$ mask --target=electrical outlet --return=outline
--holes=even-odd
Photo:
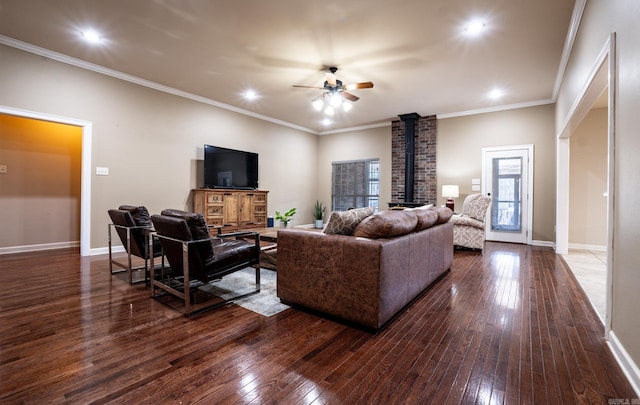
[[[107,167],[96,167],[96,175],[100,175],[105,176],[109,175],[109,168]]]
[[[7,165],[0,165],[0,174],[7,174],[8,170]]]

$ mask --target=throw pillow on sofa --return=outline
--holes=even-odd
[[[412,232],[416,227],[418,220],[417,215],[412,211],[388,210],[390,211],[384,211],[366,218],[356,226],[354,233],[354,237],[362,237],[374,239],[381,238],[385,238],[403,235]]]
[[[352,235],[356,227],[360,222],[374,213],[374,207],[367,207],[363,208],[358,208],[345,211],[336,211],[332,212],[326,225],[323,232],[327,234],[333,234]]]

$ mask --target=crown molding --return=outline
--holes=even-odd
[[[27,43],[0,34],[0,43],[12,47],[41,56],[67,64],[122,80],[159,91],[177,96],[237,113],[247,116],[305,132],[318,135],[318,131],[314,130],[260,114],[223,103],[204,97],[180,90],[118,71],[72,57]]]
[[[440,119],[452,118],[471,115],[504,111],[508,110],[524,108],[551,104],[555,103],[555,99],[544,99],[542,100],[537,100],[529,102],[518,103],[514,104],[491,107],[483,109],[470,110],[466,111],[442,114],[437,114],[437,118]]]
[[[576,0],[574,7],[570,24],[563,50],[554,87],[552,98],[556,100],[565,74],[569,59],[577,34],[586,5],[587,0]]]

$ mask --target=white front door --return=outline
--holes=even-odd
[[[491,196],[491,203],[487,217],[486,240],[527,244],[531,244],[531,234],[530,230],[532,215],[532,209],[533,163],[533,145],[507,147],[483,148],[483,194]]]

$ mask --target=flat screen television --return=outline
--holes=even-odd
[[[208,145],[204,145],[204,188],[211,188],[242,189],[258,189],[258,154],[249,152]]]

